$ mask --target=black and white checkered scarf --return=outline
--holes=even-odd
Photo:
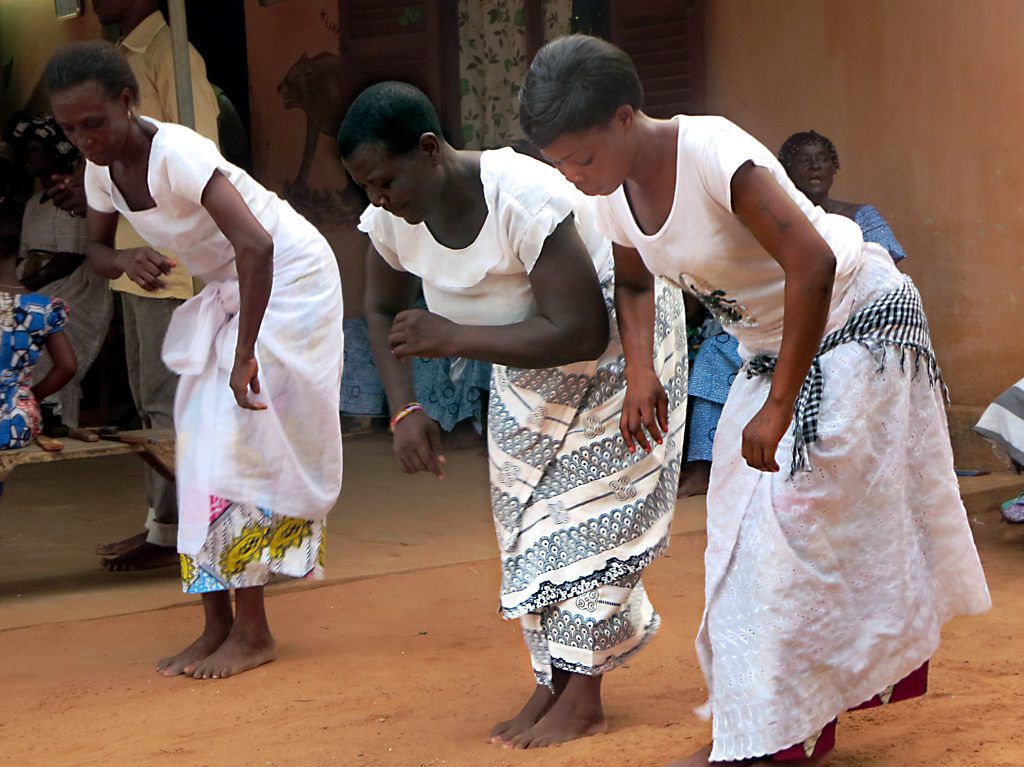
[[[908,356],[912,356],[914,378],[918,375],[923,363],[931,386],[939,384],[948,402],[948,393],[932,348],[928,324],[919,292],[909,277],[904,276],[902,284],[856,312],[844,326],[824,338],[798,395],[794,408],[794,442],[790,476],[799,471],[811,471],[807,446],[817,440],[818,417],[824,384],[820,361],[822,355],[844,344],[859,343],[870,351],[878,364],[877,371],[884,369],[889,348],[894,348],[900,351],[900,369],[905,373]],[[758,355],[745,362],[746,377],[771,376],[778,358],[770,355]]]

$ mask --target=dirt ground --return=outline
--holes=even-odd
[[[328,582],[315,588],[277,588],[267,603],[281,651],[278,661],[232,679],[202,682],[156,675],[155,660],[192,640],[201,619],[196,602],[181,596],[173,571],[111,575],[100,569],[90,549],[97,543],[133,531],[142,520],[137,502],[142,473],[127,457],[20,469],[11,477],[0,515],[0,765],[241,765],[290,767],[311,765],[512,767],[656,767],[707,742],[710,728],[691,713],[705,698],[692,644],[702,608],[702,535],[700,502],[682,503],[670,552],[644,578],[665,623],[657,640],[605,682],[609,734],[548,750],[515,752],[485,743],[491,724],[514,713],[532,689],[532,674],[517,624],[503,622],[495,612],[499,571],[487,507],[484,461],[470,451],[452,455],[448,481],[404,477],[393,468],[383,439],[347,442],[345,491],[331,521]],[[1002,525],[995,510],[970,512],[997,607],[985,616],[952,622],[932,666],[931,693],[923,699],[847,716],[841,722],[834,767],[1017,766],[1024,764],[1024,682],[1020,652],[1024,623],[1024,531]]]

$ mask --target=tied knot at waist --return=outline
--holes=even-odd
[[[180,375],[197,375],[205,370],[221,330],[237,315],[240,305],[239,285],[236,281],[210,282],[199,294],[185,302],[173,312],[163,344],[162,357],[168,368]]]
[[[900,370],[905,373],[908,356],[913,358],[912,378],[918,377],[923,363],[931,386],[940,385],[947,402],[949,395],[932,348],[928,324],[919,292],[909,277],[905,276],[900,286],[884,294],[852,315],[845,325],[824,338],[812,362],[810,370],[800,389],[794,407],[794,438],[790,476],[799,471],[811,471],[808,447],[817,440],[818,421],[824,385],[820,359],[826,353],[846,343],[859,343],[871,353],[877,364],[876,372],[884,369],[889,349],[900,350]],[[762,354],[745,361],[744,368],[747,378],[773,375],[778,356]]]

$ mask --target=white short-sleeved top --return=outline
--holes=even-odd
[[[593,203],[548,165],[508,148],[481,152],[480,172],[487,209],[486,219],[474,242],[464,249],[451,249],[437,242],[424,222],[412,225],[380,208],[369,206],[361,217],[359,229],[367,233],[377,251],[395,270],[411,272],[422,279],[425,297],[429,310],[464,325],[504,325],[519,322],[538,313],[529,277],[548,236],[571,214],[576,227],[592,258],[599,277],[604,280],[612,269],[610,242],[595,227]]]
[[[156,207],[140,211],[131,211],[111,177],[109,168],[88,162],[84,176],[88,206],[103,213],[120,212],[144,239],[153,246],[171,251],[184,262],[190,272],[208,281],[235,277],[234,249],[201,203],[203,192],[216,171],[223,173],[237,190],[258,221],[275,241],[275,273],[289,263],[290,257],[310,248],[317,248],[324,242],[318,231],[286,202],[251,178],[246,172],[224,159],[214,143],[187,127],[142,117],[158,128],[151,142],[148,172],[148,186]]]
[[[768,169],[831,247],[837,260],[829,330],[845,321],[844,307],[849,287],[863,260],[863,235],[855,222],[814,206],[794,185],[775,156],[757,140],[726,119],[718,116],[678,116],[673,118],[679,130],[675,197],[668,217],[660,230],[649,236],[639,228],[623,187],[606,197],[596,198],[597,226],[615,242],[637,249],[651,273],[673,280],[694,294],[750,351],[777,351],[781,339],[784,308],[785,272],[732,211],[731,180],[736,171],[748,161]]]

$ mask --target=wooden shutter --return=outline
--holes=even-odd
[[[458,37],[456,0],[339,0],[339,28],[344,103],[348,103],[365,87],[384,80],[398,80],[411,83],[425,92],[438,110],[445,131],[452,140],[461,136],[458,82]]]
[[[644,111],[653,116],[666,118],[678,113],[697,114],[704,112],[705,89],[703,0],[648,0],[628,2],[611,0],[611,40],[630,55],[636,66],[645,90]]]

